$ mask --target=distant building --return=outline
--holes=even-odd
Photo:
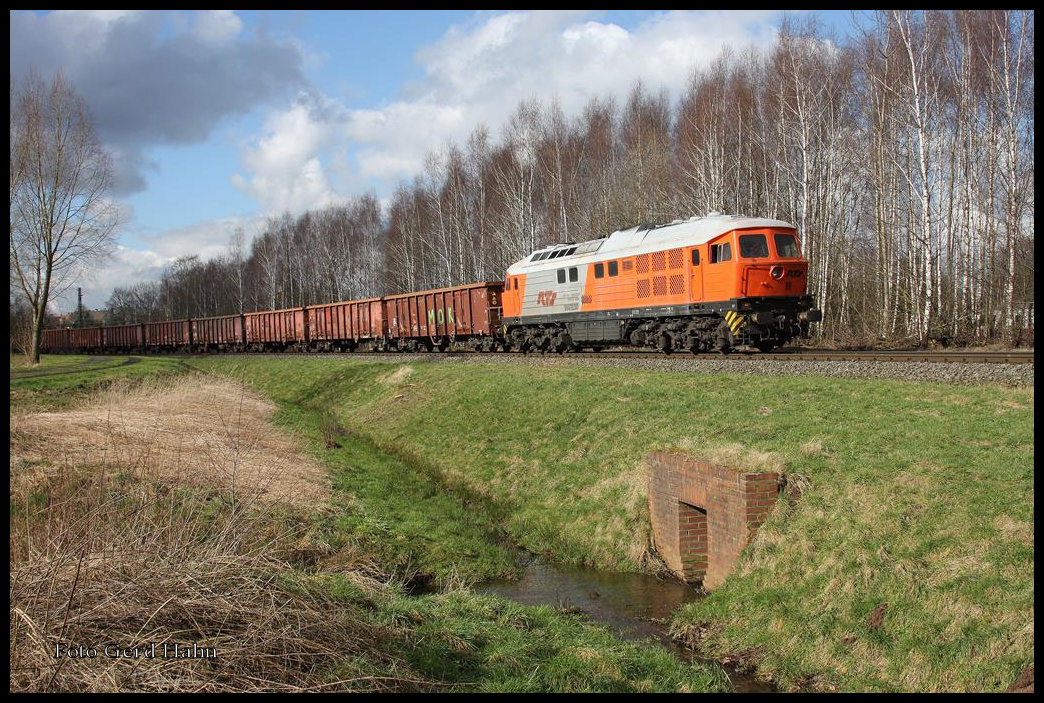
[[[88,327],[93,326],[100,326],[104,324],[106,312],[103,310],[85,310],[83,314],[83,325]],[[57,316],[58,327],[75,327],[78,323],[78,313],[74,311]]]

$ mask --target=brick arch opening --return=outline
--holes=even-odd
[[[689,582],[703,582],[707,570],[709,549],[708,542],[708,522],[706,509],[678,501],[678,538],[680,562],[685,580]]]

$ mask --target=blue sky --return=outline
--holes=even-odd
[[[558,100],[568,115],[576,114],[590,96],[626,95],[637,79],[677,96],[694,68],[704,66],[727,45],[737,50],[771,44],[783,15],[781,11],[199,11],[11,11],[11,72],[16,82],[32,68],[48,77],[60,69],[89,103],[101,139],[114,156],[122,217],[119,245],[114,256],[82,281],[88,306],[102,307],[113,287],[153,279],[178,255],[219,256],[237,226],[253,237],[268,216],[287,210],[296,213],[368,191],[385,198],[398,183],[421,173],[426,152],[461,142],[481,122],[496,139],[505,120],[521,99]],[[853,23],[849,11],[817,12],[828,31],[843,35]],[[74,294],[56,302],[60,311],[74,306]]]

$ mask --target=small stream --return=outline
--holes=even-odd
[[[605,572],[581,567],[551,564],[534,555],[526,566],[521,579],[486,582],[476,587],[477,592],[494,594],[526,605],[544,605],[581,611],[594,621],[607,625],[623,638],[634,640],[653,638],[680,659],[689,662],[697,658],[694,652],[673,640],[667,632],[668,623],[675,610],[687,603],[703,597],[699,592],[679,581],[659,578],[646,574]],[[754,679],[752,675],[725,668],[736,692],[776,692],[772,684]]]

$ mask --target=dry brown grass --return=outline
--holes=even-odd
[[[774,452],[765,452],[737,443],[720,444],[699,442],[686,438],[679,441],[676,447],[697,459],[722,466],[739,472],[772,472],[781,474],[785,473],[786,464],[782,455]]]
[[[137,476],[170,480],[184,486],[230,489],[236,494],[308,507],[326,502],[331,492],[326,472],[317,462],[302,454],[288,434],[270,424],[275,406],[252,390],[232,381],[193,376],[128,385],[120,384],[101,392],[79,409],[11,417],[11,460],[61,467],[90,464],[130,472]]]
[[[387,579],[368,559],[345,549],[335,553],[310,519],[316,500],[326,495],[317,468],[294,451],[291,441],[266,423],[272,406],[232,383],[193,379],[105,392],[86,407],[71,412],[26,416],[12,422],[10,581],[10,691],[428,691],[434,686],[387,652],[385,642],[396,635],[367,617],[367,604]],[[204,648],[214,656],[190,658],[163,657],[174,644]],[[156,657],[107,657],[106,643],[157,653]],[[57,644],[95,648],[93,658],[55,657]],[[356,596],[348,599],[334,597],[329,578],[336,578]],[[327,576],[310,575],[299,565],[325,562]]]
[[[800,448],[802,453],[809,456],[824,455],[829,455],[830,453],[819,439],[813,439],[803,444]]]
[[[378,382],[387,386],[393,387],[405,384],[413,374],[413,367],[408,365],[399,366],[395,371],[378,378]]]
[[[994,527],[1000,531],[1007,539],[1013,540],[1032,545],[1034,542],[1034,525],[1030,522],[1014,520],[1006,514],[1001,514],[996,517],[993,522]]]
[[[46,478],[21,497],[27,509],[12,515],[12,551],[10,593],[10,691],[212,691],[419,690],[429,686],[386,653],[381,643],[391,635],[359,615],[358,606],[333,598],[330,591],[288,563],[306,538],[307,523],[264,502],[236,508],[226,492],[205,494],[91,472],[67,472]],[[358,557],[343,566],[340,574],[359,594],[374,593],[380,584],[378,571]],[[104,648],[108,644],[157,652],[157,657],[113,658]],[[57,643],[94,648],[96,656],[88,658],[55,657]],[[208,658],[163,657],[174,644],[208,649]],[[47,495],[47,501],[32,501],[31,495]]]

